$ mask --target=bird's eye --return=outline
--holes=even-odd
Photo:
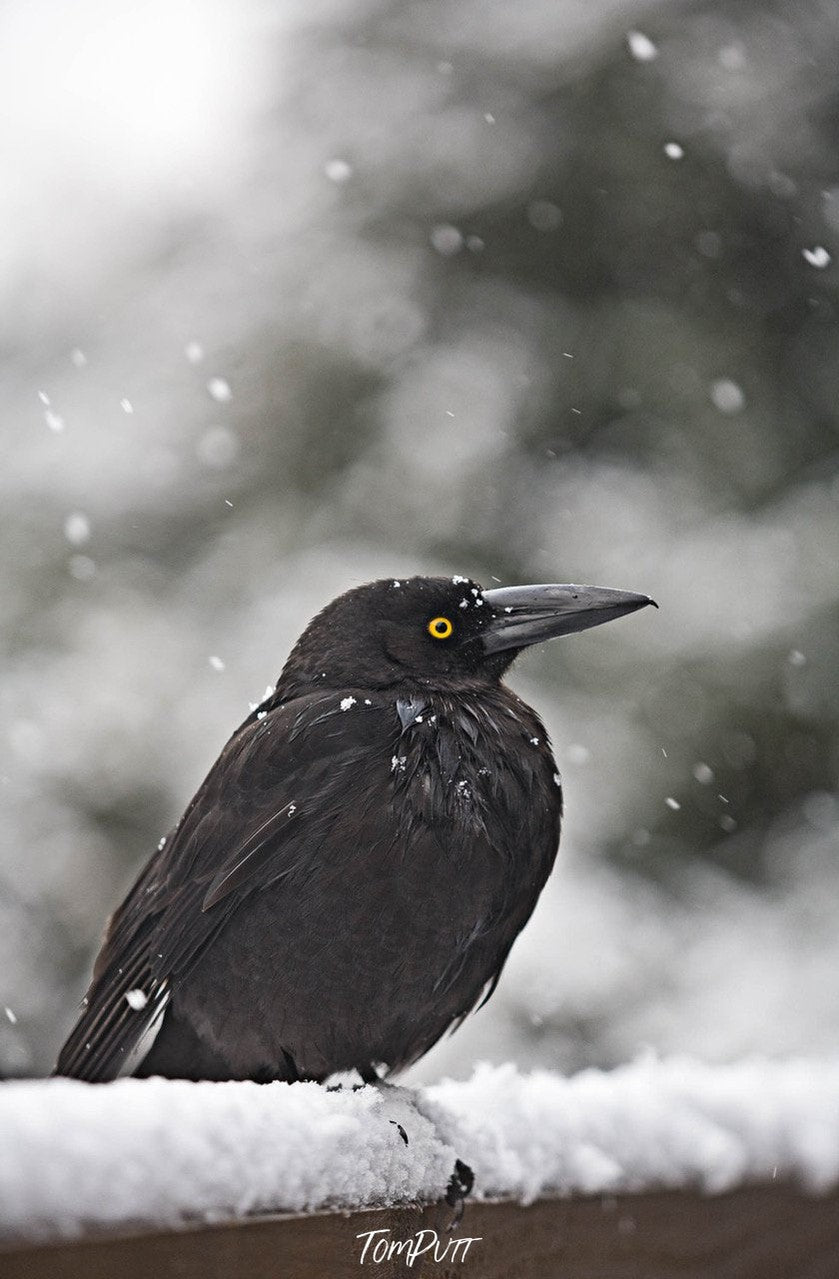
[[[450,637],[453,632],[453,624],[449,618],[443,616],[439,616],[432,619],[428,624],[428,632],[433,638],[442,640]]]

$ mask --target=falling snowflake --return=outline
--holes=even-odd
[[[90,522],[87,516],[81,512],[73,512],[66,517],[64,524],[64,536],[72,545],[81,546],[89,540],[91,531]]]
[[[232,398],[232,391],[230,385],[224,378],[218,377],[213,377],[207,383],[207,391],[214,400],[220,403],[228,403]]]
[[[629,52],[634,59],[640,62],[648,62],[654,60],[658,55],[658,48],[648,36],[638,30],[632,30],[627,33],[626,39]]]
[[[440,224],[433,228],[430,237],[432,246],[441,256],[448,257],[456,255],[464,245],[464,237],[459,229],[449,224]]]
[[[740,412],[744,407],[746,402],[744,393],[741,387],[731,379],[720,379],[711,384],[710,397],[712,402],[719,412],[728,415]]]
[[[331,181],[339,184],[348,181],[352,174],[352,167],[345,159],[336,158],[327,162],[324,166],[324,172],[327,178]]]
[[[819,245],[811,249],[805,248],[802,251],[802,255],[809,264],[817,269],[824,269],[831,263],[831,256],[825,247]]]

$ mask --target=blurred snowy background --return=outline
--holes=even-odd
[[[566,782],[567,820],[559,866],[492,1002],[412,1074],[467,1073],[476,1057],[563,1068],[618,1062],[647,1047],[727,1060],[753,1049],[775,1054],[834,1049],[839,1035],[839,498],[838,457],[839,9],[827,0],[636,3],[632,0],[148,0],[15,0],[0,12],[0,371],[3,413],[2,767],[0,771],[0,1072],[44,1073],[74,1015],[104,919],[316,609],[341,590],[377,575],[462,571],[490,583],[577,579],[653,593],[662,609],[528,654],[511,682],[546,715]]]

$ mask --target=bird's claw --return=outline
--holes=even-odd
[[[455,1160],[454,1170],[450,1177],[445,1196],[445,1202],[451,1207],[455,1209],[455,1214],[449,1229],[451,1230],[460,1223],[463,1215],[466,1199],[473,1189],[475,1180],[473,1170],[459,1158]]]

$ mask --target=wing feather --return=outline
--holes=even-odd
[[[252,714],[230,740],[172,834],[145,867],[122,905],[111,919],[79,1019],[61,1050],[55,1073],[92,1081],[114,1079],[165,1009],[173,983],[184,975],[248,894],[298,869],[302,860],[316,852],[318,841],[307,837],[346,800],[346,766],[370,749],[370,716],[355,734],[344,719],[340,736],[335,735],[332,717],[340,711],[335,695],[320,693],[273,706],[261,720]],[[142,1009],[133,1008],[125,996],[135,988],[148,997]],[[306,794],[318,796],[316,802],[294,803],[304,778]],[[392,736],[398,737],[398,719],[393,715]]]

